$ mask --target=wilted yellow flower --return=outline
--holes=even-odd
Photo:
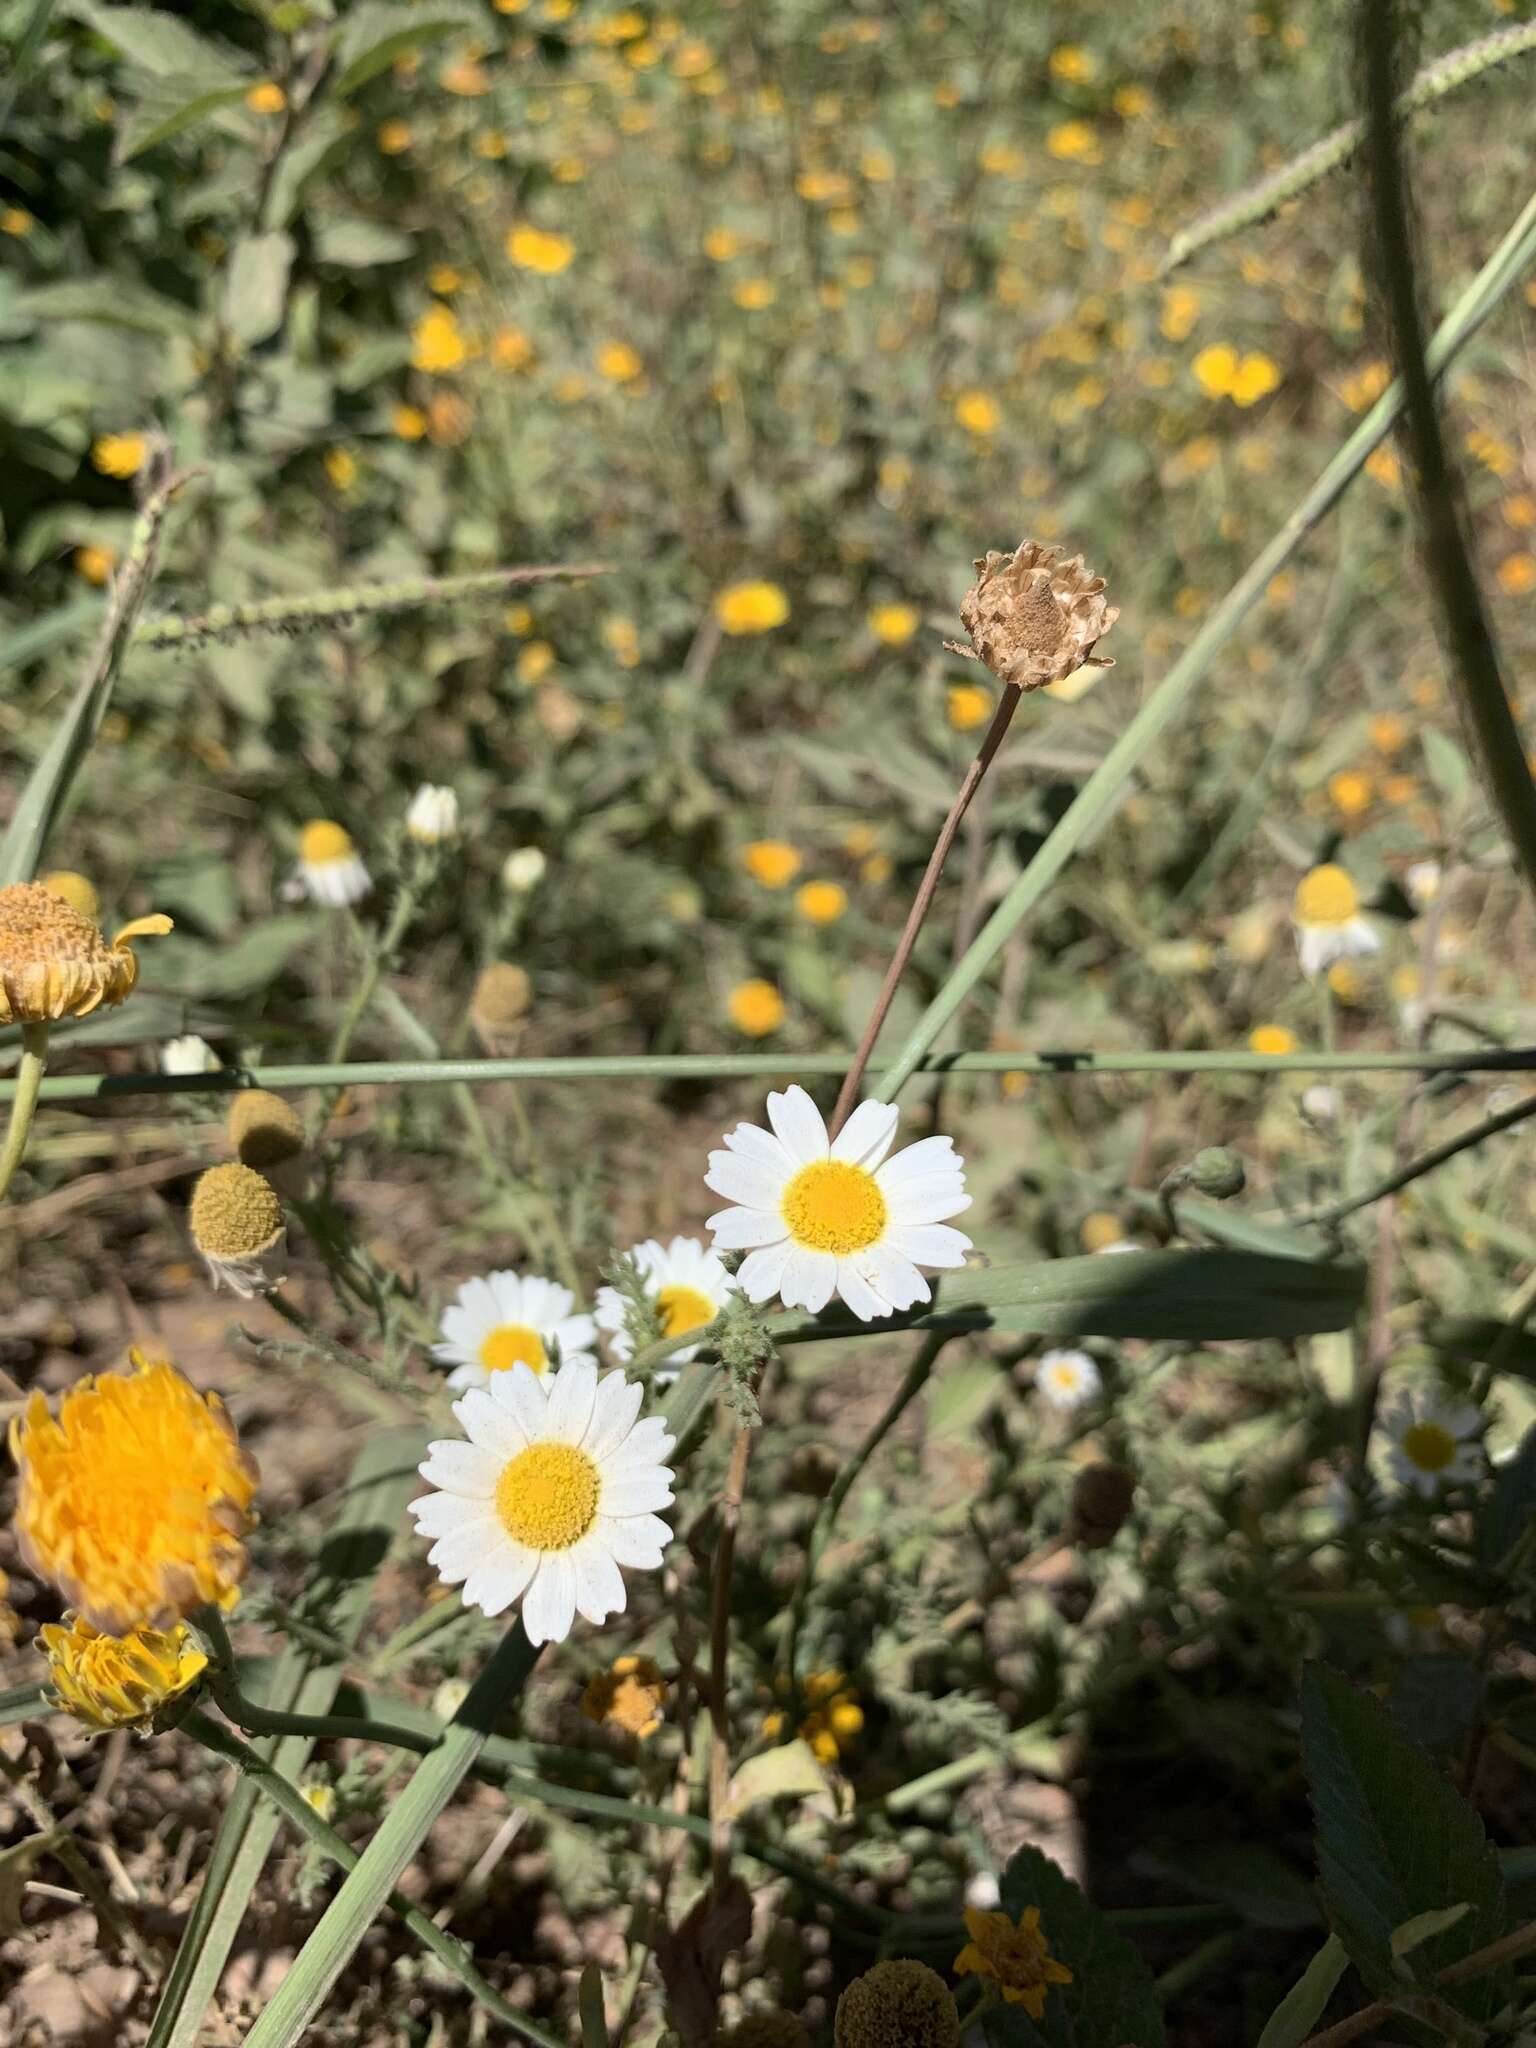
[[[728,1015],[734,1027],[748,1037],[764,1037],[776,1031],[784,1021],[785,1007],[783,998],[777,988],[766,980],[756,978],[745,981],[732,990],[728,1002]]]
[[[732,636],[746,636],[773,629],[785,622],[789,615],[788,597],[776,583],[764,580],[749,580],[727,586],[717,593],[714,602],[715,615],[725,633]]]
[[[121,1003],[135,987],[140,967],[129,942],[138,936],[164,934],[172,929],[172,919],[159,913],[123,925],[108,946],[98,925],[42,883],[17,883],[0,889],[0,1022],[25,1024],[57,1021]]]
[[[959,2048],[961,2029],[955,2004],[942,1978],[930,1966],[914,1960],[892,1959],[881,1962],[851,1983],[839,1999],[834,2022],[835,2048]]]
[[[594,1674],[582,1692],[581,1710],[586,1719],[643,1740],[659,1728],[668,1685],[658,1665],[649,1657],[628,1655],[618,1658],[607,1671]]]
[[[259,115],[270,116],[282,113],[288,104],[283,87],[274,81],[266,80],[255,85],[245,94],[245,104],[248,110]]]
[[[1298,1043],[1296,1035],[1286,1027],[1274,1024],[1256,1026],[1250,1033],[1248,1043],[1251,1051],[1259,1055],[1273,1057],[1286,1057],[1296,1052]]]
[[[995,400],[984,392],[972,390],[962,394],[955,403],[954,416],[960,425],[977,437],[987,437],[995,432],[1001,420],[1001,412]]]
[[[118,479],[130,479],[142,468],[147,454],[147,439],[139,432],[99,435],[92,445],[91,456],[93,465],[101,474]]]
[[[168,1361],[152,1363],[133,1350],[130,1371],[88,1376],[63,1396],[56,1421],[36,1390],[10,1429],[10,1447],[20,1473],[15,1525],[23,1556],[93,1627],[118,1636],[142,1625],[167,1630],[203,1603],[233,1608],[247,1561],[243,1542],[258,1478],[216,1394],[201,1395]]]
[[[601,345],[596,356],[596,367],[603,377],[617,384],[627,383],[641,376],[644,366],[638,353],[627,343],[614,340]]]
[[[1104,579],[1087,571],[1082,555],[1066,558],[1061,548],[1026,539],[1008,555],[995,549],[974,563],[979,578],[962,600],[959,614],[972,642],[969,650],[947,642],[952,652],[968,653],[1007,683],[1031,690],[1071,677],[1082,667],[1113,666],[1112,659],[1095,654],[1096,644],[1115,624],[1120,612],[1106,601]]]
[[[919,628],[921,618],[917,606],[903,602],[892,602],[872,607],[868,615],[868,623],[876,638],[886,645],[899,646],[910,640]]]
[[[510,260],[520,268],[542,275],[556,275],[569,266],[574,254],[574,245],[567,236],[524,225],[510,231],[506,239],[506,252]]]
[[[1073,1983],[1073,1972],[1050,1956],[1037,1907],[1026,1908],[1016,1925],[1007,1913],[966,1909],[963,1916],[970,1940],[957,1957],[953,1966],[958,1974],[974,1974],[998,1988],[1005,2002],[1022,2004],[1028,2016],[1037,2021],[1042,2017],[1050,1986]]]
[[[790,844],[776,840],[764,840],[750,843],[743,849],[742,860],[749,874],[765,888],[780,889],[786,886],[799,871],[802,864],[801,856]]]
[[[38,1634],[49,1665],[48,1693],[56,1706],[98,1731],[145,1724],[196,1683],[209,1662],[185,1626],[179,1623],[167,1630],[137,1627],[120,1637],[102,1633],[78,1615],[63,1624],[46,1624]]]
[[[824,926],[838,921],[846,911],[848,899],[846,890],[838,883],[828,880],[815,880],[805,883],[795,895],[796,911],[810,923]]]
[[[96,889],[86,876],[72,871],[62,870],[43,875],[41,885],[82,916],[95,921],[99,918],[99,897]]]
[[[425,373],[444,374],[461,368],[467,357],[467,345],[451,307],[435,304],[421,318],[413,331],[411,360],[414,368]]]

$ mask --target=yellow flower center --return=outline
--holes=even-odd
[[[879,1240],[886,1227],[888,1212],[885,1198],[873,1175],[862,1167],[832,1159],[812,1163],[795,1174],[784,1190],[780,1210],[795,1242],[803,1247],[845,1255],[865,1249]]]
[[[1078,1370],[1075,1366],[1063,1364],[1053,1367],[1051,1377],[1054,1385],[1065,1391],[1070,1391],[1078,1384],[1079,1376]]]
[[[1294,914],[1297,924],[1322,927],[1344,926],[1358,915],[1360,906],[1359,894],[1349,875],[1338,864],[1328,863],[1313,868],[1302,880],[1295,891]]]
[[[479,1361],[489,1373],[507,1370],[517,1363],[527,1364],[536,1374],[542,1374],[548,1364],[548,1356],[543,1342],[537,1331],[526,1325],[509,1323],[496,1326],[484,1338],[479,1348]]]
[[[299,857],[306,865],[317,866],[341,862],[350,858],[354,852],[353,840],[345,829],[332,821],[318,820],[305,824],[299,836]]]
[[[511,1540],[538,1552],[559,1552],[573,1547],[589,1532],[595,1520],[600,1493],[600,1479],[597,1467],[585,1451],[565,1443],[541,1442],[518,1454],[504,1467],[495,1495],[498,1517]]]
[[[1402,1439],[1402,1449],[1409,1462],[1425,1472],[1442,1472],[1453,1462],[1457,1449],[1456,1439],[1443,1426],[1430,1422],[1419,1422],[1408,1427]]]
[[[662,1328],[662,1336],[674,1338],[714,1321],[715,1309],[710,1299],[699,1290],[675,1283],[660,1290],[656,1305]]]

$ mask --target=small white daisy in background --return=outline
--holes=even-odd
[[[350,906],[366,897],[372,886],[371,878],[349,833],[339,824],[326,820],[313,820],[300,830],[297,865],[283,893],[292,900],[306,896],[325,907],[338,908]]]
[[[578,1612],[595,1624],[626,1608],[626,1591],[619,1567],[658,1568],[672,1531],[656,1512],[672,1504],[672,1472],[665,1462],[675,1443],[660,1416],[636,1421],[644,1389],[615,1371],[600,1379],[594,1362],[583,1357],[543,1380],[522,1364],[494,1375],[488,1389],[471,1389],[453,1407],[467,1439],[433,1442],[420,1473],[436,1490],[409,1504],[420,1534],[433,1540],[428,1558],[445,1584],[461,1584],[463,1601],[493,1617],[521,1598],[523,1625],[533,1645],[565,1639]]]
[[[1433,858],[1411,863],[1405,874],[1406,892],[1415,908],[1421,911],[1429,906],[1439,894],[1442,880],[1442,865]]]
[[[218,1071],[223,1063],[208,1043],[198,1034],[192,1033],[180,1036],[165,1042],[159,1050],[159,1066],[162,1073],[169,1075],[190,1075]]]
[[[644,1279],[663,1338],[675,1338],[710,1324],[737,1289],[720,1258],[698,1239],[678,1235],[666,1243],[647,1239],[629,1252]],[[627,1364],[634,1350],[624,1327],[624,1303],[616,1288],[604,1286],[596,1293],[594,1318],[597,1328],[605,1333],[612,1357]],[[667,1385],[697,1354],[697,1345],[680,1348],[652,1378],[656,1385]]]
[[[1301,1095],[1301,1109],[1307,1120],[1320,1128],[1330,1127],[1337,1123],[1341,1113],[1342,1099],[1337,1088],[1327,1084],[1318,1083],[1308,1086]]]
[[[1293,900],[1292,917],[1303,973],[1313,978],[1338,961],[1375,953],[1380,948],[1380,938],[1362,913],[1357,887],[1346,871],[1335,863],[1327,863],[1312,868],[1298,883]]]
[[[407,810],[406,829],[411,839],[424,846],[433,846],[456,838],[459,827],[459,807],[457,795],[451,787],[423,784],[416,791]]]
[[[501,871],[502,887],[510,894],[526,894],[536,888],[547,870],[547,858],[540,848],[531,845],[513,849],[505,858]]]
[[[1388,1445],[1387,1465],[1392,1477],[1404,1487],[1430,1498],[1443,1488],[1474,1482],[1483,1469],[1483,1452],[1479,1438],[1484,1419],[1478,1406],[1447,1399],[1436,1393],[1404,1394],[1383,1416],[1380,1424]]]
[[[1050,1349],[1038,1359],[1033,1382],[1049,1405],[1063,1411],[1072,1410],[1095,1397],[1101,1391],[1102,1381],[1096,1361],[1084,1351],[1076,1349]]]
[[[725,1136],[725,1150],[710,1153],[705,1185],[734,1204],[707,1220],[717,1251],[746,1250],[736,1283],[755,1304],[778,1296],[784,1305],[818,1312],[837,1294],[859,1320],[873,1321],[931,1298],[919,1269],[960,1267],[971,1242],[945,1222],[969,1207],[961,1161],[948,1137],[929,1137],[887,1158],[899,1122],[896,1106],[867,1100],[855,1109],[835,1140],[830,1140],[821,1114],[803,1087],[795,1086],[766,1098],[771,1132],[743,1122]]]
[[[447,1385],[455,1389],[482,1388],[517,1364],[541,1376],[552,1363],[594,1365],[595,1326],[591,1314],[575,1313],[575,1298],[569,1289],[549,1279],[502,1270],[466,1281],[440,1319],[441,1341],[432,1347],[436,1362],[452,1366]]]

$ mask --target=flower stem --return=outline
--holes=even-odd
[[[0,1199],[5,1196],[24,1155],[46,1065],[49,1031],[48,1021],[35,1021],[22,1024],[22,1052],[3,1147],[0,1151]]]

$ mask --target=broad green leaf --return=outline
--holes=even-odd
[[[401,261],[412,253],[415,245],[411,237],[397,228],[361,217],[346,217],[320,221],[314,227],[313,252],[317,260],[345,267],[364,268]]]
[[[1427,1757],[1404,1736],[1378,1702],[1323,1665],[1309,1665],[1302,1688],[1302,1750],[1314,1807],[1319,1868],[1329,1920],[1369,1988],[1378,1995],[1400,1993],[1403,1979],[1391,1946],[1394,1932],[1419,1915],[1464,1902],[1469,1909],[1455,1924],[1417,1948],[1411,1961],[1414,1978],[1427,1983],[1449,1965],[1499,1937],[1505,1931],[1505,1902],[1499,1866],[1476,1813],[1461,1800]],[[1440,1994],[1472,2017],[1486,2018],[1499,2008],[1506,1990],[1505,1978],[1495,1975],[1440,1989]]]
[[[1481,1708],[1486,1688],[1483,1676],[1465,1656],[1422,1655],[1408,1657],[1395,1678],[1387,1703],[1395,1723],[1413,1743],[1429,1751],[1458,1749]]]
[[[284,231],[246,236],[235,245],[225,277],[222,316],[228,331],[239,341],[249,346],[268,338],[280,328],[284,317],[289,276],[295,252],[294,240]]]
[[[466,6],[446,4],[402,5],[390,0],[365,0],[347,12],[339,27],[333,48],[339,69],[332,91],[339,96],[347,95],[385,69],[406,51],[468,29],[484,26],[477,14]]]
[[[175,74],[156,81],[127,115],[118,133],[116,151],[118,162],[125,163],[169,140],[211,115],[242,102],[251,82],[221,74],[213,79]]]
[[[579,2011],[583,2048],[608,2048],[608,2035],[602,1973],[597,1964],[591,1962],[583,1969],[579,1983]]]
[[[1073,1972],[1073,1983],[1051,1990],[1041,2022],[1033,2022],[1018,2004],[1003,2004],[987,2011],[982,2025],[991,2048],[1126,2048],[1160,2048],[1165,2036],[1159,1998],[1150,1971],[1136,1949],[1118,1933],[1056,1864],[1037,1849],[1025,1847],[1012,1857],[1001,1880],[1001,1906],[1015,1921],[1029,1906],[1037,1907],[1050,1954]]]
[[[1453,739],[1434,728],[1426,728],[1422,736],[1427,769],[1440,794],[1453,811],[1460,809],[1473,785],[1472,769],[1466,755]]]
[[[1335,1934],[1330,1936],[1268,2020],[1256,2048],[1299,2048],[1312,2035],[1349,1963],[1349,1954]]]
[[[102,274],[95,278],[42,285],[21,294],[15,302],[15,311],[43,323],[74,321],[97,323],[166,338],[190,336],[197,326],[194,313],[138,283]]]
[[[778,1344],[890,1333],[902,1329],[994,1329],[1041,1335],[1133,1336],[1199,1342],[1262,1337],[1292,1337],[1345,1327],[1356,1313],[1363,1294],[1364,1270],[1350,1261],[1319,1263],[1234,1250],[1216,1249],[1084,1256],[1031,1265],[945,1275],[933,1280],[931,1303],[867,1325],[833,1309],[817,1317],[787,1317],[772,1328]]]
[[[169,990],[211,1001],[232,999],[266,987],[300,946],[319,944],[321,927],[315,918],[296,913],[266,920],[233,942],[209,945],[178,935],[157,944],[157,957],[144,956],[144,984],[157,990]]]
[[[781,1799],[813,1800],[831,1817],[836,1809],[825,1772],[805,1739],[798,1738],[752,1756],[739,1767],[731,1781],[729,1793],[729,1814],[738,1818],[756,1807]]]
[[[1468,1364],[1492,1363],[1498,1371],[1536,1382],[1536,1329],[1518,1328],[1494,1318],[1463,1315],[1444,1315],[1433,1318],[1424,1332],[1426,1343]]]
[[[102,0],[66,0],[67,12],[102,36],[129,62],[159,78],[179,74],[211,78],[221,73],[232,77],[239,69],[233,51],[201,35],[176,15],[148,8],[102,4]]]

